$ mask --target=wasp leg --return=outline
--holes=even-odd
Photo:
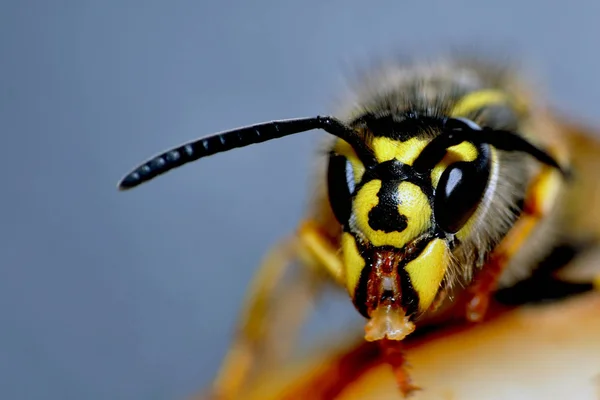
[[[223,362],[216,378],[213,383],[210,398],[225,400],[235,399],[251,376],[259,370],[267,366],[272,367],[286,352],[291,345],[316,297],[327,277],[339,282],[342,276],[342,264],[337,255],[337,249],[320,231],[317,225],[311,222],[307,222],[301,226],[296,235],[280,243],[267,256],[254,279],[247,295],[244,308],[232,345]],[[282,282],[294,261],[301,261],[299,275],[290,283]],[[280,291],[281,295],[274,295]]]
[[[408,397],[421,389],[421,388],[413,383],[409,374],[406,370],[409,366],[404,355],[403,343],[393,340],[384,339],[378,342],[384,359],[392,368],[396,382],[401,393],[404,398]]]
[[[317,273],[325,272],[329,278],[333,279],[340,286],[344,286],[344,269],[342,261],[339,255],[339,246],[335,246],[320,229],[318,225],[311,221],[307,221],[300,227],[298,234],[302,247],[299,255],[305,264]]]
[[[305,223],[301,229],[303,239],[306,245],[306,250],[315,260],[319,260],[321,264],[339,285],[343,285],[343,266],[335,248],[325,240],[325,236],[319,233],[317,225],[309,223]],[[396,382],[401,393],[404,399],[420,389],[417,385],[413,384],[409,373],[407,370],[408,365],[404,356],[403,345],[400,341],[383,339],[379,343],[382,356],[387,363],[391,366]]]
[[[540,172],[534,179],[527,193],[522,214],[508,234],[500,243],[492,254],[489,261],[485,264],[470,288],[471,297],[466,306],[466,319],[472,322],[479,322],[484,318],[492,295],[496,288],[500,277],[511,259],[530,236],[542,218],[550,211],[554,204],[563,179],[558,171],[550,167],[544,166]]]
[[[305,223],[301,229],[301,235],[306,246],[306,251],[326,269],[328,273],[338,284],[343,285],[343,265],[340,259],[337,255],[337,250],[325,239],[325,235],[320,234],[317,226],[310,223]],[[413,384],[409,373],[407,370],[408,365],[405,359],[403,349],[403,345],[400,341],[383,339],[379,343],[380,348],[382,355],[385,360],[391,367],[395,377],[396,382],[400,391],[404,398],[409,396],[420,389],[417,385]]]
[[[253,366],[258,344],[262,335],[271,293],[277,285],[289,264],[294,259],[296,252],[294,239],[288,239],[276,245],[263,262],[249,289],[245,302],[246,308],[241,312],[242,317],[237,328],[237,333],[230,348],[223,361],[218,374],[213,383],[210,398],[221,399],[234,399],[239,391]]]

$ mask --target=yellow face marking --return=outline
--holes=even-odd
[[[339,139],[336,143],[333,150],[338,154],[345,156],[351,164],[354,172],[354,178],[355,184],[358,184],[361,180],[365,170],[364,166],[356,154],[354,150],[346,141]]]
[[[433,187],[437,187],[442,174],[447,167],[453,163],[460,161],[472,162],[477,158],[478,152],[475,146],[468,142],[464,142],[448,148],[445,156],[434,168],[431,173],[431,178]]]
[[[342,236],[342,241],[341,241],[344,265],[345,267],[345,276],[347,289],[351,297],[353,297],[360,278],[361,273],[365,266],[365,261],[361,256],[354,238],[351,234],[345,232]]]
[[[375,154],[376,159],[379,163],[395,159],[410,166],[429,142],[418,138],[412,138],[403,142],[384,137],[375,137],[372,141],[371,145]]]
[[[451,117],[465,117],[473,112],[488,106],[497,105],[505,105],[510,103],[508,96],[503,92],[495,90],[482,90],[467,94],[456,103],[450,113]]]
[[[427,310],[434,300],[446,271],[448,262],[447,253],[448,249],[446,243],[441,239],[433,239],[418,257],[407,264],[404,268],[408,275],[412,285],[419,297],[419,309],[422,313]]]
[[[369,224],[369,213],[379,202],[378,194],[382,184],[381,180],[372,180],[366,184],[359,190],[353,203],[353,210],[356,217],[356,224],[361,231],[374,246],[393,246],[397,248],[402,248],[405,244],[430,228],[432,211],[428,199],[418,186],[409,182],[402,182],[398,185],[397,194],[399,199],[398,212],[407,217],[407,225],[405,229],[399,232],[386,232],[372,229]]]

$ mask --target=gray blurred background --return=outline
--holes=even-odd
[[[599,124],[600,72],[600,2],[594,0],[561,2],[512,0],[498,1],[376,1],[330,0],[289,2],[277,1],[89,1],[85,0],[5,1],[0,2],[0,120],[2,193],[0,199],[0,399],[182,399],[209,383],[228,345],[229,336],[246,287],[264,252],[281,236],[293,230],[309,200],[309,169],[320,133],[315,132],[225,154],[188,166],[129,193],[116,192],[116,181],[134,165],[161,150],[207,133],[271,119],[313,115],[331,111],[350,65],[365,65],[370,58],[398,52],[430,55],[449,46],[476,46],[492,54],[497,49],[538,66],[553,102],[567,113]]]

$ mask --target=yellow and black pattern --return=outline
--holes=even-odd
[[[455,235],[466,224],[484,196],[491,170],[491,151],[488,145],[464,143],[451,147],[441,161],[426,175],[417,171],[411,166],[437,132],[444,129],[445,119],[410,115],[402,119],[389,115],[377,118],[368,115],[353,123],[363,125],[356,129],[368,130],[372,148],[377,164],[366,166],[360,164],[350,149],[338,143],[334,148],[329,171],[330,179],[336,186],[330,194],[334,211],[343,206],[344,212],[336,212],[345,228],[346,233],[342,245],[346,256],[347,288],[353,296],[355,304],[362,314],[368,316],[366,295],[368,282],[374,262],[370,259],[378,252],[389,250],[403,255],[397,265],[397,284],[402,288],[404,307],[410,315],[425,311],[433,301],[444,277],[450,261],[450,252],[459,241]],[[443,174],[454,167],[459,179],[468,179],[469,186],[460,197],[461,201],[448,204],[449,199],[439,195],[436,203],[436,189],[443,175],[446,184],[453,174]],[[446,220],[455,220],[460,226],[452,232],[448,232]],[[344,182],[348,187],[340,189],[340,182]],[[464,171],[477,171],[469,176]],[[477,167],[464,168],[468,163]]]
[[[244,127],[194,140],[157,155],[136,168],[121,180],[119,189],[132,188],[172,169],[214,154],[315,129],[321,129],[337,137],[329,153],[327,201],[344,234],[332,240],[341,246],[342,272],[337,263],[329,268],[339,281],[343,281],[356,306],[365,316],[384,299],[414,316],[428,310],[440,289],[469,283],[474,272],[484,264],[493,248],[506,236],[523,210],[528,188],[542,164],[564,172],[560,164],[543,148],[538,147],[524,136],[532,125],[528,103],[507,70],[457,61],[428,66],[418,65],[394,65],[390,71],[366,80],[345,121],[329,116],[273,121]]]
[[[411,80],[396,88],[391,87],[375,92],[371,98],[363,98],[349,125],[361,133],[377,162],[372,165],[364,165],[351,147],[339,140],[332,146],[329,169],[330,197],[332,208],[343,228],[342,249],[346,271],[346,286],[358,310],[367,317],[369,313],[369,285],[376,262],[372,259],[382,252],[391,251],[400,255],[396,265],[398,284],[402,289],[402,305],[408,314],[416,315],[427,311],[441,288],[469,281],[473,271],[483,264],[495,245],[505,236],[520,213],[527,185],[531,175],[527,155],[500,151],[491,145],[464,141],[447,148],[443,157],[425,174],[415,171],[413,165],[431,141],[445,130],[448,120],[466,118],[465,123],[497,129],[517,130],[526,123],[527,111],[517,97],[491,85],[470,90],[457,84],[430,90],[430,98],[423,99],[424,87],[437,85],[433,78],[428,81]],[[443,86],[453,80],[439,80]],[[460,192],[458,197],[451,191]]]
[[[548,269],[534,271],[542,257],[560,244],[557,234],[568,228],[579,235],[582,226],[598,234],[591,215],[600,193],[593,170],[597,170],[598,142],[583,139],[530,96],[527,83],[500,64],[458,58],[426,63],[393,63],[362,80],[360,88],[347,98],[350,107],[338,114],[346,117],[322,116],[265,122],[202,137],[160,153],[134,168],[118,183],[121,190],[131,189],[178,167],[215,154],[320,128],[336,138],[328,147],[326,182],[320,182],[312,209],[293,236],[273,248],[254,279],[233,346],[214,385],[214,393],[231,400],[236,397],[259,358],[269,358],[262,350],[283,348],[266,340],[287,340],[276,329],[292,321],[270,321],[277,316],[290,315],[294,320],[290,331],[296,331],[318,283],[325,277],[345,287],[358,311],[366,317],[365,340],[401,341],[430,316],[454,315],[455,307],[465,300],[464,317],[473,322],[483,320],[491,297],[504,288],[516,289],[530,277],[533,286],[520,286],[529,298],[544,298],[536,273],[548,274]],[[409,377],[395,358],[391,363],[402,393],[413,391]],[[278,283],[296,259],[305,269],[286,283],[289,290],[279,290]],[[566,287],[561,293],[581,292],[591,287],[591,283]],[[577,185],[572,185],[570,170],[574,169]],[[524,298],[511,289],[510,299]]]

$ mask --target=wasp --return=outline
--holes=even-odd
[[[459,316],[468,323],[484,320],[493,294],[529,279],[543,258],[563,242],[593,242],[598,237],[599,188],[595,173],[599,165],[600,146],[587,130],[567,122],[542,101],[524,77],[511,68],[480,60],[450,58],[434,62],[393,62],[363,77],[339,114],[265,122],[196,139],[152,157],[123,178],[118,185],[121,190],[130,189],[184,164],[222,152],[316,129],[328,133],[324,166],[319,172],[313,204],[297,231],[277,244],[267,256],[250,289],[233,344],[211,389],[217,399],[235,399],[256,367],[270,359],[269,349],[290,340],[301,324],[309,303],[318,295],[325,281],[345,289],[353,306],[365,319],[364,340],[381,344],[402,394],[407,395],[418,389],[407,371],[402,349],[404,339],[423,326]],[[300,274],[285,285],[285,294],[273,298],[277,286],[294,261],[301,265]],[[599,280],[593,275],[577,289],[590,291]]]

